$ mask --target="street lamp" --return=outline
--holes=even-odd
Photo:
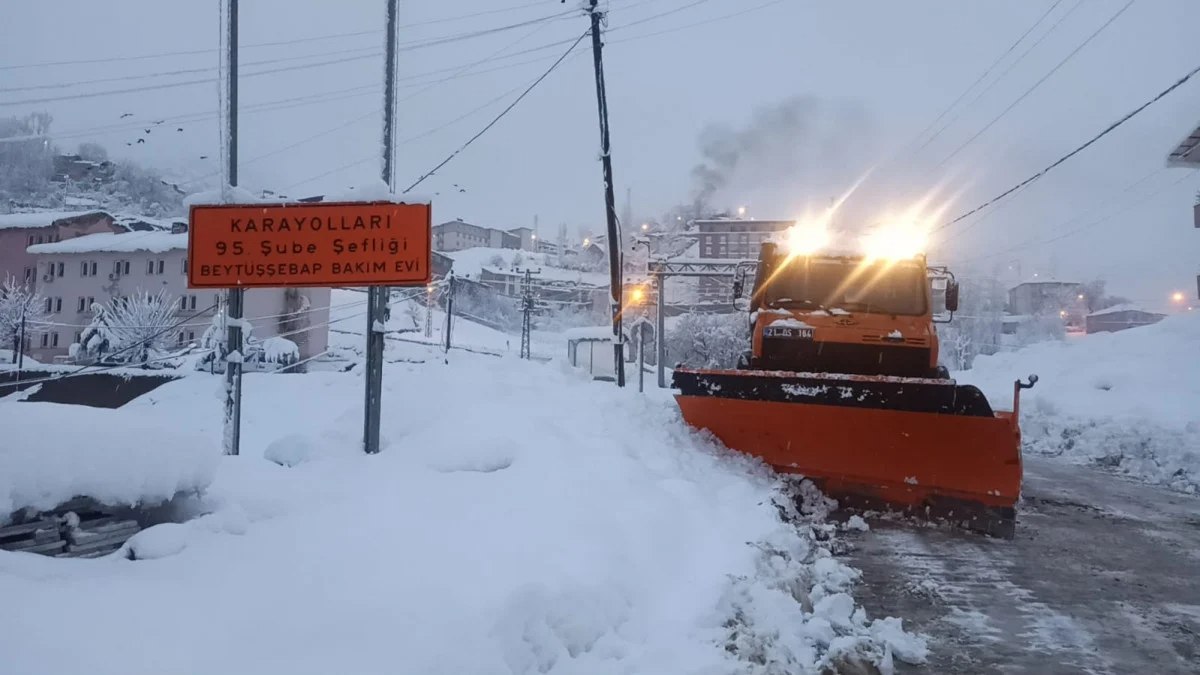
[[[644,222],[641,226],[641,230],[644,232],[648,230],[649,226],[649,224]]]
[[[738,212],[739,218],[744,217],[746,211],[746,207],[745,206],[741,206],[738,208]]]
[[[1171,296],[1172,301],[1176,303],[1182,303],[1185,298],[1184,293],[1178,291],[1174,291]]]

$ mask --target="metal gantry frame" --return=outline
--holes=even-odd
[[[657,383],[659,388],[667,388],[665,373],[665,360],[666,356],[665,341],[665,283],[668,278],[677,277],[723,277],[734,278],[739,267],[749,261],[741,260],[723,260],[719,261],[688,259],[675,259],[663,260],[649,260],[647,267],[647,272],[654,282],[656,298],[656,363]]]

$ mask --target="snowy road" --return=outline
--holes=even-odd
[[[930,662],[924,667],[899,666],[897,672],[978,673],[1195,673],[1200,659],[1200,584],[1195,583],[1200,566],[1200,499],[1119,478],[1093,469],[1028,456],[1026,466],[1025,502],[1020,510],[1017,535],[1013,541],[992,540],[946,530],[872,522],[872,531],[853,538],[849,563],[864,572],[860,597],[871,614],[904,616],[909,629],[930,636]]]

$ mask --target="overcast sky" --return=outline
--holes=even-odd
[[[1138,0],[978,138],[944,161],[1121,10],[1128,0],[919,1],[867,0],[613,0],[605,55],[618,209],[631,189],[635,221],[654,218],[695,196],[695,166],[734,153],[737,161],[721,173],[713,201],[760,218],[789,218],[842,193],[874,167],[847,205],[839,225],[854,228],[924,199],[947,218],[965,212],[1044,167],[1200,65],[1200,1]],[[48,110],[61,148],[96,140],[115,154],[157,166],[199,188],[216,185],[219,166],[216,75],[219,1],[59,0],[52,2],[6,2],[0,12],[0,116]],[[1200,175],[1164,167],[1164,157],[1200,120],[1200,76],[1028,188],[937,235],[933,251],[963,274],[1005,272],[1083,280],[1103,277],[1113,291],[1159,307],[1176,288],[1193,297],[1200,264],[1200,233],[1190,223]],[[300,197],[364,182],[379,175],[384,1],[241,0],[241,185]],[[579,3],[547,0],[401,0],[398,185],[405,187],[483,127],[564,52],[566,44],[529,51],[580,36],[587,22],[580,14],[472,37],[464,35],[561,14]],[[417,189],[434,197],[434,221],[458,218],[494,227],[539,224],[543,236],[554,236],[558,224],[603,229],[603,198],[590,44],[588,40],[491,131]],[[949,124],[924,148],[912,141],[1053,6],[1053,11],[933,129]],[[701,138],[725,155],[704,155]],[[139,89],[87,98],[79,94]]]

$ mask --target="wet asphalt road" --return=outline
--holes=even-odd
[[[849,563],[864,572],[857,594],[871,616],[903,616],[906,628],[928,635],[931,654],[927,665],[897,667],[903,673],[1113,673],[1200,673],[1200,498],[1146,485],[1089,468],[1026,456],[1024,496],[1014,541],[998,540],[948,529],[869,519],[871,532],[846,534]]]

